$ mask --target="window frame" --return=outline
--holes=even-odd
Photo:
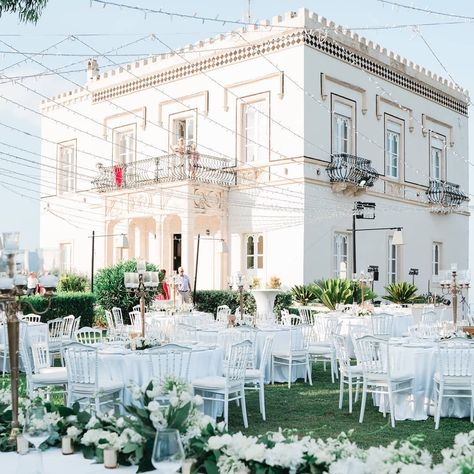
[[[446,179],[447,157],[447,147],[446,136],[434,131],[430,130],[429,139],[429,175],[431,179],[435,179],[443,181],[447,180]],[[433,151],[438,149],[441,153],[439,167],[439,177],[435,177],[433,171]],[[441,147],[437,146],[433,143],[435,140],[443,142]]]
[[[244,243],[245,249],[245,267],[247,271],[252,270],[256,271],[264,269],[265,243],[265,239],[263,233],[250,233],[245,235]],[[249,240],[251,237],[253,240],[253,252],[249,254]],[[249,258],[253,258],[253,266],[249,266]],[[261,246],[262,244],[261,252],[259,252],[259,242],[261,238]]]
[[[397,245],[393,245],[393,235],[388,237],[388,244],[387,273],[387,278],[388,284],[398,283],[400,274],[400,250]],[[395,265],[395,272],[392,271],[392,266],[393,262]]]
[[[386,178],[395,181],[404,181],[404,172],[405,158],[404,154],[405,148],[405,122],[404,120],[389,114],[384,114],[384,173]],[[392,153],[389,149],[389,133],[397,134],[399,137],[398,146],[397,169],[397,175],[390,174],[389,169],[394,168],[389,163],[389,153]],[[399,128],[399,131],[395,131],[394,128]],[[392,130],[390,127],[392,124]]]
[[[169,120],[168,126],[169,132],[169,149],[172,150],[178,144],[180,136],[179,138],[177,131],[177,126],[179,122],[186,122],[186,133],[187,135],[188,124],[188,120],[192,119],[194,123],[192,128],[193,130],[193,140],[189,140],[189,138],[185,138],[185,146],[189,146],[193,143],[197,145],[198,125],[198,118],[197,109],[189,109],[171,114],[170,113],[168,118]]]
[[[432,276],[439,276],[440,274],[442,262],[442,242],[437,241],[433,241],[432,244]],[[437,260],[436,262],[435,256],[436,250],[437,249]],[[436,264],[438,268],[436,272]]]
[[[332,93],[331,94],[331,122],[330,133],[331,153],[334,154],[346,153],[350,155],[356,155],[357,153],[356,133],[357,125],[357,101]],[[337,128],[336,123],[337,117],[342,117],[349,118],[351,122],[351,127],[349,136],[350,140],[347,151],[342,151],[336,150],[336,132]],[[336,106],[338,103],[346,107],[350,107],[351,111],[351,117],[335,112]]]
[[[112,160],[114,165],[121,165],[132,164],[136,163],[137,159],[137,123],[130,123],[113,128],[112,139]],[[132,146],[124,152],[131,151],[132,155],[132,159],[130,160],[125,159],[125,161],[119,159],[120,154],[119,153],[119,148],[122,148],[117,141],[120,134],[124,134],[131,131],[132,131],[133,135],[133,142]]]
[[[77,139],[72,139],[70,140],[64,141],[57,144],[56,173],[56,189],[58,195],[66,194],[77,190]],[[68,177],[64,178],[64,168],[61,163],[61,151],[65,149],[72,149],[73,151],[72,163],[68,167]],[[65,179],[68,181],[68,185],[65,189],[64,184]]]
[[[332,244],[333,248],[332,257],[332,265],[333,269],[332,273],[334,278],[347,278],[349,274],[350,256],[350,234],[346,232],[338,231],[337,230],[333,232]],[[346,238],[346,248],[345,261],[344,258],[344,254],[338,255],[338,239],[342,238]],[[342,272],[340,267],[343,262],[346,264],[345,277],[341,276]]]
[[[238,127],[237,139],[238,141],[238,151],[239,163],[243,165],[255,163],[261,163],[270,161],[271,151],[271,95],[270,91],[265,91],[259,93],[241,97],[237,99]],[[255,104],[263,104],[263,111],[259,112],[255,111],[255,115],[257,122],[255,127],[256,131],[260,125],[265,125],[266,129],[261,134],[258,130],[252,139],[252,143],[248,145],[246,113],[245,112],[248,107],[255,107]],[[252,160],[248,160],[247,150],[251,147],[256,149],[256,159]]]

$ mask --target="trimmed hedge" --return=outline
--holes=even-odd
[[[215,314],[218,306],[227,304],[233,313],[239,305],[239,291],[219,290],[201,290],[196,292],[196,300],[194,303],[197,310]],[[277,295],[275,299],[275,305],[274,312],[279,317],[281,309],[288,309],[292,303],[291,293],[285,292]],[[253,295],[249,292],[244,291],[243,296],[245,312],[252,314],[256,311],[256,304]]]
[[[41,321],[46,322],[52,319],[66,316],[71,314],[75,316],[81,316],[81,326],[92,326],[94,318],[94,307],[96,300],[95,294],[89,293],[84,293],[80,292],[76,293],[70,292],[65,293],[59,293],[53,296],[51,302],[51,306],[47,312],[41,316]],[[41,296],[26,296],[21,299],[30,303],[36,311],[44,311],[48,305],[48,299]],[[22,305],[23,314],[29,314],[31,308],[27,305]]]

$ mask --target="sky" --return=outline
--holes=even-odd
[[[0,220],[0,232],[19,231],[21,248],[39,248],[39,189],[40,117],[37,113],[42,96],[50,96],[85,83],[87,57],[96,55],[93,50],[102,52],[117,49],[114,62],[129,62],[149,55],[167,51],[165,47],[151,37],[152,33],[174,49],[237,27],[229,24],[184,19],[174,16],[133,11],[108,5],[104,7],[90,0],[50,0],[37,24],[22,24],[15,15],[4,15],[0,20],[0,208],[2,212]],[[353,30],[361,29],[360,34],[444,77],[450,78],[474,94],[474,69],[470,50],[474,40],[474,2],[466,0],[446,2],[442,0],[399,0],[403,4],[446,13],[473,17],[464,23],[398,28],[386,28],[395,25],[412,25],[459,21],[455,18],[406,9],[385,4],[379,0],[306,0],[251,0],[251,20],[263,20],[301,7],[305,7],[335,22]],[[248,12],[248,0],[219,1],[207,0],[199,2],[188,0],[161,1],[153,0],[116,0],[120,3],[153,9],[222,19],[239,20],[246,19]],[[47,70],[61,68],[62,75],[43,75]],[[98,61],[102,72],[107,67],[107,61],[99,57]],[[46,51],[43,55],[33,54],[41,51]],[[362,30],[367,27],[380,29]],[[472,143],[472,123],[470,129]]]

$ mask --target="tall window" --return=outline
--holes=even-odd
[[[432,134],[430,142],[430,177],[434,179],[444,179],[445,155],[445,139],[439,135]]]
[[[123,127],[114,130],[114,164],[124,164],[136,162],[135,161],[136,152],[135,154],[136,143],[136,126],[129,126]]]
[[[269,146],[268,142],[269,138],[269,124],[266,99],[261,101],[249,103],[244,103],[242,107],[243,121],[243,157],[245,162],[250,162],[267,160],[269,155],[268,150]]]
[[[437,242],[433,242],[432,249],[432,275],[434,276],[439,275],[441,263],[441,243]]]
[[[402,128],[400,124],[393,121],[386,121],[386,151],[385,155],[386,171],[386,176],[399,179],[400,175],[401,155],[401,146]]]
[[[72,264],[72,244],[70,243],[61,243],[60,246],[60,269],[61,273],[69,273],[71,272]]]
[[[334,247],[333,263],[334,267],[333,272],[333,276],[336,278],[347,278],[348,256],[348,235],[344,233],[334,233],[333,249]]]
[[[192,145],[196,141],[195,136],[196,135],[195,130],[195,117],[190,117],[185,117],[174,120],[174,133],[173,144],[175,145],[180,143],[180,139],[182,139],[185,146]]]
[[[76,160],[76,145],[75,141],[58,144],[57,171],[57,180],[58,194],[61,194],[75,191],[75,186],[76,180],[75,176]]]
[[[263,235],[259,234],[255,234],[246,236],[246,263],[247,269],[263,269]]]
[[[336,101],[333,103],[332,144],[332,150],[334,154],[338,154],[345,153],[352,154],[354,149],[353,144],[353,107],[347,103]]]
[[[389,236],[388,247],[388,283],[396,283],[398,280],[398,247],[395,245],[393,245],[393,238]]]

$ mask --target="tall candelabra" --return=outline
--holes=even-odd
[[[244,318],[244,315],[243,292],[245,283],[245,277],[241,272],[237,272],[235,276],[235,283],[238,289],[239,293],[239,302],[240,314],[240,318]]]
[[[358,283],[361,293],[361,304],[359,304],[363,307],[365,303],[365,289],[366,285],[370,285],[373,280],[373,276],[370,272],[366,274],[364,272],[360,272],[360,274],[353,274],[353,276],[352,280],[357,283]],[[354,301],[356,298],[356,293],[354,290]]]
[[[451,276],[451,279],[447,278],[440,281],[441,288],[444,295],[451,295],[453,324],[457,325],[458,294],[461,296],[463,302],[465,298],[462,291],[470,289],[470,280],[468,271],[457,271],[457,264],[451,264],[451,271],[445,272],[447,277]]]
[[[49,275],[45,276],[40,279],[40,284],[45,290],[42,296],[48,298],[48,305],[44,311],[38,311],[27,301],[20,299],[26,294],[27,280],[24,275],[15,275],[15,256],[19,247],[19,233],[3,233],[2,251],[7,257],[8,277],[0,278],[0,303],[3,307],[5,311],[7,328],[10,368],[11,398],[12,396],[12,424],[11,439],[15,438],[19,429],[18,414],[19,390],[19,355],[20,333],[20,322],[18,318],[18,314],[21,310],[23,306],[28,306],[30,311],[36,314],[44,314],[50,309],[51,303],[51,298],[58,282],[58,278],[53,275]]]
[[[157,293],[159,284],[159,272],[151,271],[146,271],[146,263],[142,260],[137,260],[137,272],[124,272],[124,281],[127,291],[131,294],[139,297],[141,328],[141,336],[145,338],[145,300],[147,295],[151,296]]]

